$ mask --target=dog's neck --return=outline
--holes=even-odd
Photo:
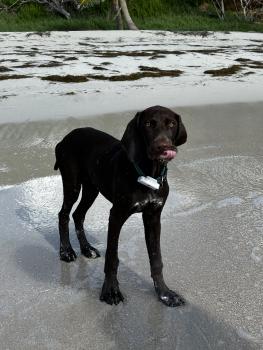
[[[149,176],[155,178],[157,178],[163,175],[164,169],[166,169],[166,163],[161,162],[157,160],[150,160],[148,157],[147,159],[143,159],[140,161],[138,161],[136,165],[140,168],[144,175],[145,176]]]

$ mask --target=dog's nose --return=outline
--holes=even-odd
[[[171,148],[171,144],[172,146],[171,142],[166,141],[162,141],[160,142],[156,142],[156,143],[155,147],[157,151],[161,151],[160,152]]]

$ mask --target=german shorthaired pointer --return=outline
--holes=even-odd
[[[101,293],[100,300],[110,304],[118,304],[123,299],[117,278],[118,261],[118,242],[121,229],[128,217],[134,213],[141,212],[145,230],[145,238],[150,262],[151,274],[158,297],[165,305],[174,307],[184,304],[183,298],[168,288],[164,281],[162,271],[163,267],[160,246],[160,234],[161,228],[160,219],[169,191],[167,180],[167,163],[175,157],[177,150],[177,146],[184,144],[187,138],[187,133],[179,115],[167,108],[159,106],[154,106],[136,114],[134,118],[128,124],[121,141],[103,132],[89,127],[76,129],[69,133],[56,147],[56,161],[54,169],[59,169],[62,177],[64,197],[63,204],[59,213],[60,259],[67,262],[75,261],[76,256],[69,239],[69,216],[73,205],[77,200],[82,186],[82,197],[79,204],[73,214],[74,221],[81,252],[87,258],[100,256],[98,250],[90,245],[86,238],[83,224],[87,210],[91,207],[99,192],[112,203],[109,219],[107,246],[105,260],[105,279]]]

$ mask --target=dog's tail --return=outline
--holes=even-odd
[[[59,147],[60,143],[58,143],[55,148],[55,152],[56,160],[54,167],[54,169],[55,171],[59,169],[59,153],[58,155],[59,151]]]
[[[55,171],[59,169],[58,161],[56,161],[54,167],[54,169]]]

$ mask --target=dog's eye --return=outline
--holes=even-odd
[[[151,126],[151,122],[150,121],[146,121],[145,125],[146,127],[150,127]]]
[[[169,129],[170,128],[174,128],[176,125],[177,124],[173,121],[170,121],[168,124]]]

